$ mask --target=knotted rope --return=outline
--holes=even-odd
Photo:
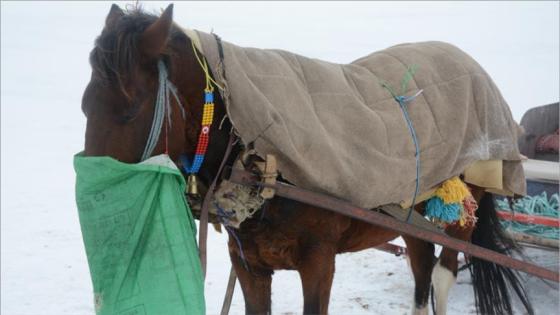
[[[560,217],[560,201],[558,193],[553,194],[549,199],[546,192],[542,192],[540,195],[532,196],[526,196],[515,201],[511,208],[507,199],[497,199],[496,202],[499,209],[530,215],[541,216],[556,218]],[[560,231],[558,227],[554,227],[536,224],[527,224],[513,221],[502,220],[501,222],[504,227],[515,231],[540,237],[559,240],[560,236]]]

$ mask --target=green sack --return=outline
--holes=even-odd
[[[80,221],[95,297],[96,314],[144,315],[181,314],[205,314],[204,285],[195,237],[196,227],[184,195],[185,184],[183,176],[167,155],[157,156],[138,164],[125,164],[109,157],[85,157],[80,153],[74,157],[74,167],[77,175],[76,184],[76,197]]]

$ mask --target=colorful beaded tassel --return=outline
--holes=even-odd
[[[201,67],[205,74],[206,83],[206,87],[204,90],[204,102],[202,114],[201,129],[198,139],[197,148],[196,146],[194,157],[190,161],[185,155],[181,156],[184,171],[188,174],[187,189],[187,193],[190,195],[198,195],[197,182],[196,175],[199,171],[204,161],[205,155],[207,151],[209,143],[209,136],[214,117],[214,89],[213,84],[219,88],[221,88],[212,78],[209,71],[206,59],[199,57],[193,42],[193,51]]]
[[[202,123],[201,130],[198,138],[198,142],[194,156],[192,162],[186,169],[187,174],[194,174],[198,173],[203,162],[208,147],[209,139],[209,134],[210,130],[213,120],[214,106],[213,99],[213,93],[212,89],[206,89],[205,92],[205,103],[203,108]]]

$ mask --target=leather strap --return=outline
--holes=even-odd
[[[216,186],[225,165],[232,151],[233,145],[235,141],[235,136],[233,130],[231,130],[226,150],[224,156],[216,174],[204,198],[201,210],[199,222],[200,222],[199,231],[199,254],[204,279],[206,275],[207,259],[207,246],[208,224],[209,209],[212,197],[215,191]]]
[[[228,315],[229,313],[230,308],[234,292],[237,277],[233,265],[230,270],[230,273],[227,287],[226,292],[223,303],[222,308],[220,315]]]

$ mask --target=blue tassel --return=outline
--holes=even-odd
[[[429,218],[438,220],[447,223],[451,223],[455,222],[459,220],[461,216],[461,212],[462,208],[460,204],[456,203],[445,204],[441,198],[437,197],[433,197],[428,200],[426,207],[426,211],[425,215]]]

